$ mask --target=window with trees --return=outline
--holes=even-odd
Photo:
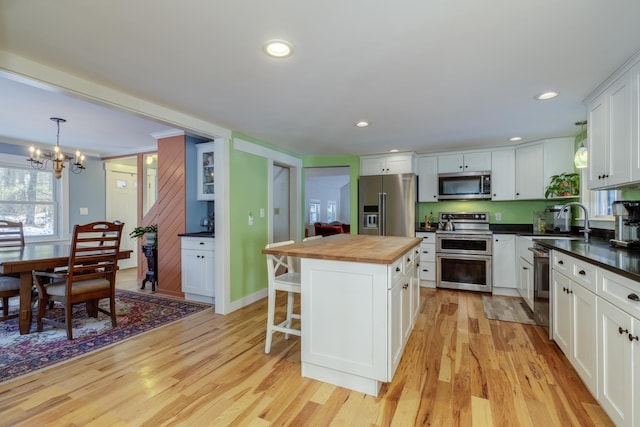
[[[0,162],[0,218],[23,223],[25,236],[35,236],[50,237],[58,234],[58,226],[57,187],[52,170],[36,170],[25,165],[24,167]]]

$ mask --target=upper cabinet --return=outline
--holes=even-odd
[[[623,184],[631,181],[631,80],[629,74],[624,74],[588,105],[589,168],[589,179],[588,184],[590,189],[605,188]]]
[[[511,149],[492,152],[491,160],[492,194],[492,201],[515,200],[515,151]]]
[[[544,199],[545,190],[549,183],[551,176],[562,173],[574,171],[573,159],[574,149],[574,138],[553,138],[534,144],[520,147],[515,150],[515,200]]]
[[[588,174],[588,185],[590,189],[601,189],[621,187],[640,181],[640,137],[638,129],[640,120],[640,53],[628,61],[606,81],[601,84],[585,101],[587,107],[589,163]]]
[[[360,158],[360,175],[374,175],[389,174],[414,173],[415,169],[414,165],[415,157],[415,153],[396,153],[398,154],[386,155],[364,156]]]
[[[215,162],[216,158],[215,153],[215,142],[197,144],[197,166],[198,170],[197,193],[197,200],[215,200],[215,190],[214,186],[215,182],[214,176]]]
[[[490,171],[492,166],[491,151],[486,152],[468,153],[460,154],[442,155],[438,156],[438,173],[451,173],[460,172],[483,171]]]
[[[438,202],[438,156],[417,156],[417,163],[418,185],[418,202]]]

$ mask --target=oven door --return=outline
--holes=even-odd
[[[437,281],[436,286],[440,288],[456,289],[485,292],[492,292],[492,257],[484,255],[451,254],[445,253],[439,253],[437,256]]]
[[[443,233],[436,236],[436,252],[443,253],[451,253],[473,255],[492,255],[492,237],[488,235],[460,234],[449,234]]]

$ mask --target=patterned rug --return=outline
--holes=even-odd
[[[36,323],[34,318],[31,334],[20,335],[18,329],[18,318],[0,322],[0,383],[58,363],[63,362],[119,342],[212,307],[211,305],[183,301],[164,297],[121,290],[116,290],[117,328],[112,328],[110,317],[99,311],[98,318],[92,318],[87,316],[84,304],[74,305],[73,322],[73,340],[67,340],[65,329],[45,324],[42,332],[36,332]],[[64,319],[64,306],[57,304],[49,311],[46,316]],[[100,305],[108,309],[108,300],[102,300]]]

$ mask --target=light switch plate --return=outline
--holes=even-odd
[[[501,212],[497,212],[496,211],[495,216],[496,221],[502,221],[502,214]]]

